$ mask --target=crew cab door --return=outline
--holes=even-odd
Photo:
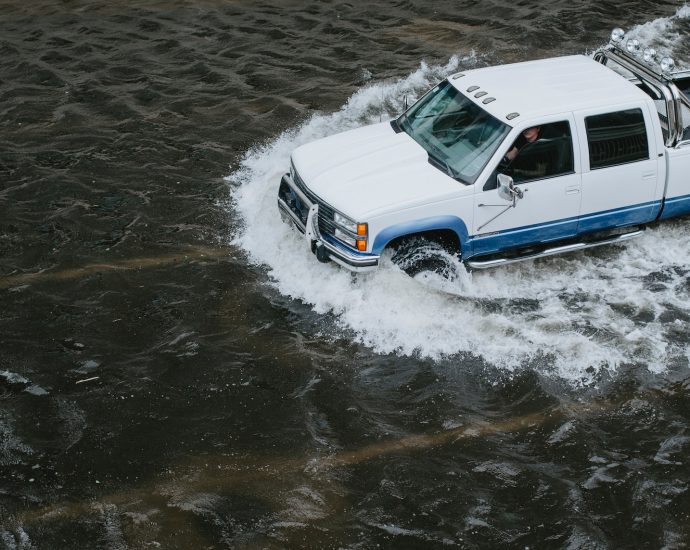
[[[582,206],[578,230],[580,234],[623,226],[641,224],[653,220],[660,209],[665,173],[664,159],[658,157],[657,144],[651,123],[651,116],[646,106],[637,104],[614,109],[597,109],[576,113],[578,132],[587,143],[582,149]]]
[[[522,148],[515,159],[506,167],[499,164],[483,186],[478,183],[474,198],[473,245],[472,255],[480,255],[552,241],[574,236],[577,230],[577,219],[580,209],[580,154],[577,140],[573,139],[574,117],[569,115],[523,126],[508,141],[508,146],[498,150],[500,157],[512,149],[516,136],[529,127],[540,126],[540,133],[537,141]],[[515,186],[522,191],[522,198],[516,198],[513,203],[499,196],[496,189],[496,172],[505,173],[513,178]]]

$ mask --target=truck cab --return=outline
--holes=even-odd
[[[376,267],[384,250],[422,238],[437,241],[458,254],[470,268],[483,268],[630,239],[638,235],[648,223],[690,212],[690,73],[659,70],[643,54],[628,50],[624,35],[615,30],[610,44],[591,57],[575,55],[458,72],[434,87],[396,120],[341,133],[301,146],[292,153],[290,173],[284,175],[279,186],[278,204],[282,217],[302,233],[319,261],[332,261],[358,272]]]

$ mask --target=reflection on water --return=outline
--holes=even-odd
[[[278,220],[274,191],[293,148],[304,141],[393,116],[404,102],[456,69],[561,54],[590,52],[605,41],[611,26],[623,25],[643,40],[687,59],[688,8],[669,2],[598,3],[420,2],[387,4],[177,1],[112,3],[3,2],[0,67],[3,126],[0,176],[0,548],[311,548],[682,547],[688,539],[687,403],[688,255],[685,219],[654,227],[635,243],[470,274],[450,257],[443,277],[427,272],[412,280],[388,262],[374,274],[358,276],[314,262],[303,243]]]
[[[155,268],[172,264],[183,263],[191,261],[211,259],[228,254],[227,250],[221,248],[217,249],[207,248],[196,248],[188,251],[171,253],[156,257],[120,259],[107,263],[92,264],[73,268],[16,274],[0,278],[0,288],[21,291],[33,284],[38,284],[42,282],[63,281],[85,278],[92,275],[110,271]]]

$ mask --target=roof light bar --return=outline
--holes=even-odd
[[[610,44],[622,52],[635,56],[639,56],[641,52],[641,45],[638,39],[632,38],[625,40],[625,31],[621,28],[615,28],[611,33],[610,40]],[[647,46],[642,53],[642,60],[649,65],[656,65],[664,73],[671,73],[676,69],[674,59],[670,57],[664,57],[659,60],[657,51],[653,48]]]

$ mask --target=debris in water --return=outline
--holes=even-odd
[[[99,376],[95,376],[86,379],[82,379],[75,382],[75,384],[79,384],[88,382],[93,381],[99,379]]]

